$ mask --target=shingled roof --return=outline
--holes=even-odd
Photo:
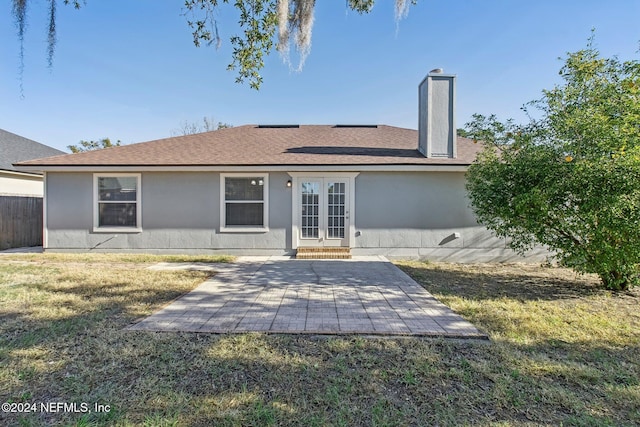
[[[481,146],[466,138],[457,138],[457,158],[426,158],[418,152],[418,131],[384,125],[372,126],[342,126],[320,125],[274,126],[245,125],[197,134],[176,137],[82,153],[59,156],[23,162],[20,166],[65,166],[69,167],[106,166],[263,166],[280,165],[284,166],[337,165],[467,165],[472,163]]]
[[[0,169],[12,171],[20,171],[20,168],[13,167],[13,163],[62,154],[66,154],[64,152],[37,142],[12,133],[0,128]]]

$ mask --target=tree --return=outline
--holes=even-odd
[[[493,116],[476,115],[466,126],[474,139],[483,140],[485,147],[468,171],[466,187],[475,213],[479,221],[500,236],[510,238],[511,247],[522,252],[537,244],[546,245],[561,264],[581,272],[598,274],[605,287],[612,290],[625,290],[639,284],[640,244],[640,64],[638,60],[622,62],[615,57],[603,59],[593,45],[593,35],[585,49],[568,54],[560,71],[563,83],[543,92],[543,97],[526,105],[529,123],[517,126],[512,120],[501,122]],[[531,108],[537,111],[539,118],[532,119]]]
[[[215,121],[213,118],[209,118],[205,116],[202,120],[202,123],[197,122],[193,122],[183,121],[178,129],[172,131],[172,135],[176,136],[181,135],[187,135],[211,131],[233,127],[231,124],[220,122],[215,123]]]
[[[95,150],[114,147],[121,145],[121,140],[116,140],[118,141],[113,144],[109,138],[104,138],[97,141],[86,141],[82,140],[76,145],[70,145],[66,147],[73,153],[77,153]]]
[[[458,128],[456,131],[457,136],[460,137],[469,137],[470,135],[470,134],[466,129],[462,128]]]
[[[312,30],[314,18],[315,0],[237,0],[232,4],[240,13],[239,24],[243,34],[230,36],[230,41],[233,48],[232,61],[226,68],[237,71],[236,83],[248,81],[251,88],[258,89],[263,80],[259,72],[264,66],[264,57],[270,54],[273,48],[276,29],[278,30],[277,47],[285,63],[290,65],[289,54],[290,41],[293,42],[300,55],[300,62],[297,69],[301,70],[310,51]],[[198,47],[202,44],[220,46],[221,38],[218,30],[217,9],[223,4],[230,4],[229,0],[184,0],[183,13],[192,32],[194,45]],[[24,67],[24,52],[23,43],[27,20],[27,9],[29,4],[34,4],[33,0],[12,0],[12,10],[17,29],[20,46],[20,76]],[[47,0],[49,22],[47,30],[48,38],[47,49],[49,66],[52,67],[56,41],[56,5],[59,0]],[[370,13],[376,0],[347,0],[346,4],[348,8],[361,14]],[[416,4],[417,0],[395,0],[395,8],[396,20],[407,17],[409,5]],[[87,0],[63,0],[64,5],[71,5],[77,9]]]

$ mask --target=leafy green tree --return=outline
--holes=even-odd
[[[104,138],[97,141],[86,141],[82,140],[76,145],[70,145],[66,147],[73,153],[77,153],[107,148],[120,146],[122,141],[118,140],[113,144],[109,138]]]
[[[598,274],[607,289],[624,290],[639,284],[640,242],[640,64],[639,60],[621,61],[616,57],[603,58],[593,44],[593,36],[584,50],[568,54],[560,73],[563,83],[543,92],[543,97],[524,106],[531,122],[519,126],[511,120],[502,123],[493,116],[476,115],[466,126],[473,138],[484,141],[484,149],[467,172],[467,189],[473,209],[479,221],[500,236],[509,238],[512,247],[521,252],[540,244],[548,247],[560,263],[581,272]]]
[[[462,128],[458,128],[456,131],[457,136],[460,137],[469,137],[470,134],[469,133],[466,129]]]
[[[263,81],[259,71],[264,67],[264,57],[271,53],[277,28],[278,34],[276,46],[284,61],[290,65],[289,56],[290,41],[292,41],[300,54],[300,62],[297,68],[301,70],[310,51],[312,30],[314,19],[315,0],[234,0],[233,5],[240,13],[239,25],[242,33],[230,36],[230,41],[233,48],[232,60],[227,69],[238,71],[236,82],[240,83],[248,81],[251,88],[258,89]],[[218,30],[217,9],[223,4],[229,4],[230,0],[184,0],[183,13],[192,32],[194,44],[199,47],[203,44],[219,47],[221,43],[221,37]],[[24,67],[24,53],[23,44],[26,27],[28,5],[33,4],[34,0],[12,0],[12,10],[17,29],[20,46],[20,74]],[[49,22],[47,30],[48,36],[48,64],[52,66],[56,40],[56,5],[59,0],[47,0]],[[361,14],[370,13],[376,0],[347,0],[346,4],[348,8]],[[416,4],[417,0],[395,0],[395,8],[396,20],[406,17],[410,5]],[[64,3],[79,9],[87,0],[63,0]]]

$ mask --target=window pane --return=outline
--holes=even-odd
[[[99,203],[99,226],[110,226],[133,227],[137,227],[136,210],[136,203]]]
[[[320,186],[318,182],[309,182],[301,182],[302,205],[301,214],[302,223],[301,234],[301,238],[318,238],[319,234],[318,221],[319,197]]]
[[[258,177],[225,178],[225,200],[263,200],[264,181],[264,177]]]
[[[263,203],[226,203],[226,226],[263,226],[264,222],[263,217]]]
[[[136,201],[137,185],[137,177],[99,177],[98,179],[99,201]]]
[[[345,190],[346,188],[344,183],[337,182],[328,184],[328,197],[327,207],[328,209],[327,220],[328,238],[344,238],[345,232]]]

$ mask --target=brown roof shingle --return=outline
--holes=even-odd
[[[472,163],[481,146],[466,138],[458,138],[457,158],[426,158],[417,151],[419,133],[415,130],[382,125],[375,127],[344,127],[325,125],[304,125],[288,128],[279,127],[267,128],[254,125],[245,125],[203,133],[176,137],[81,153],[58,156],[23,162],[24,166],[219,166],[320,165],[468,165]]]

